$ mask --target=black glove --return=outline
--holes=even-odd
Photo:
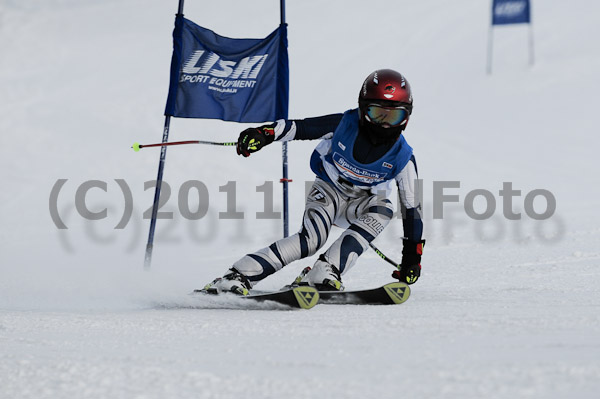
[[[403,252],[402,261],[399,267],[399,270],[393,271],[392,277],[396,278],[402,282],[409,284],[412,284],[416,282],[420,276],[421,272],[421,266],[420,264],[423,251],[423,247],[425,243],[425,240],[416,241],[406,240],[403,241]]]
[[[250,156],[250,154],[259,150],[263,147],[273,142],[275,138],[274,128],[276,124],[269,124],[271,125],[266,125],[255,128],[249,128],[240,133],[236,147],[238,155],[246,157]]]
[[[412,284],[416,282],[420,276],[421,267],[418,263],[417,265],[400,265],[400,269],[393,272],[392,276],[400,281],[408,284]]]

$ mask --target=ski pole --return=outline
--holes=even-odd
[[[396,262],[389,258],[377,248],[374,244],[370,243],[369,244],[370,246],[382,259],[391,264],[397,269],[399,270],[400,269],[400,265]]]
[[[194,144],[200,144],[222,146],[235,146],[238,142],[217,142],[194,140],[187,140],[189,141],[168,142],[164,143],[146,144],[140,144],[136,142],[132,146],[133,150],[136,152],[143,148],[150,147],[159,147],[175,145]]]

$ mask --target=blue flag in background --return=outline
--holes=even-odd
[[[523,23],[530,23],[530,0],[494,0],[492,6],[492,25],[516,24]]]
[[[256,123],[271,121],[288,117],[288,103],[289,71],[287,51],[287,32],[286,25],[282,25],[265,39],[234,39],[223,37],[178,15],[175,22],[174,43],[169,91],[165,113],[174,117],[218,119],[228,121]]]

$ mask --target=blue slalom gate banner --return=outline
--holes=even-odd
[[[166,154],[171,117],[194,118],[204,118],[246,123],[259,123],[288,118],[289,94],[289,66],[287,50],[287,25],[285,21],[285,0],[280,0],[280,26],[265,39],[234,39],[221,36],[188,20],[183,17],[184,0],[179,0],[173,35],[173,51],[171,65],[169,90],[166,107],[161,149],[149,232],[143,268],[150,270]],[[288,177],[287,142],[282,142],[283,177],[280,181],[283,186],[283,236],[288,237],[288,183],[292,181]]]
[[[286,24],[282,24],[265,39],[234,39],[221,36],[186,19],[181,15],[177,15],[175,23],[175,28],[173,33],[174,47],[171,65],[170,85],[165,114],[173,117],[218,119],[228,121],[251,123],[272,121],[288,117],[289,68],[287,50],[287,31]]]
[[[492,11],[492,25],[501,25],[512,24],[529,23],[531,22],[530,9],[530,0],[493,0]]]
[[[487,73],[491,75],[492,69],[493,49],[493,28],[497,25],[522,24],[528,24],[529,28],[529,64],[534,65],[534,41],[531,17],[531,0],[492,0],[492,20],[489,28],[487,52],[488,53],[487,68]]]

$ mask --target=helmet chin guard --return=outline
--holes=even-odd
[[[363,122],[365,123],[359,122],[359,129],[365,134],[366,134],[370,142],[376,145],[385,143],[394,142],[397,140],[404,129],[405,125],[403,125],[392,127],[386,127],[367,122]]]

